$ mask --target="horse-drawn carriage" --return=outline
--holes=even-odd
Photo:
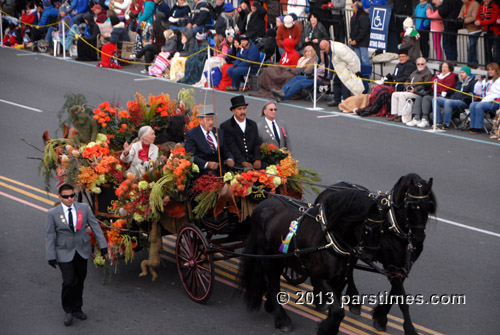
[[[359,258],[367,263],[371,269],[387,276],[392,286],[391,294],[404,294],[403,281],[423,248],[427,218],[435,209],[435,200],[432,191],[432,180],[426,181],[414,173],[402,177],[387,194],[373,193],[362,187],[346,183],[339,183],[328,188],[319,195],[314,204],[307,204],[300,201],[303,182],[316,179],[310,171],[298,168],[297,163],[288,152],[267,145],[261,149],[268,154],[268,166],[265,170],[229,172],[219,177],[208,175],[198,176],[199,170],[182,146],[170,146],[158,163],[151,164],[140,177],[124,173],[125,169],[117,158],[120,146],[113,148],[113,141],[126,140],[125,129],[139,126],[130,119],[139,110],[149,124],[164,125],[169,114],[178,115],[179,105],[163,96],[150,98],[149,105],[139,99],[127,104],[128,111],[117,111],[108,104],[103,104],[93,111],[101,133],[113,124],[115,132],[97,135],[94,141],[76,147],[74,141],[63,139],[49,141],[46,147],[44,161],[46,173],[55,170],[60,180],[77,182],[84,194],[93,194],[91,203],[106,232],[111,262],[124,258],[127,262],[140,247],[140,237],[148,237],[149,258],[141,263],[141,277],[151,273],[154,281],[157,275],[155,269],[159,265],[163,235],[176,235],[175,251],[176,265],[183,286],[190,298],[197,302],[206,302],[212,294],[216,261],[241,256],[240,285],[249,309],[258,309],[266,295],[265,309],[274,314],[275,326],[283,330],[291,330],[291,321],[277,298],[282,275],[292,283],[299,283],[309,278],[316,296],[327,291],[334,294],[331,305],[314,301],[318,308],[329,308],[328,318],[319,325],[318,334],[337,333],[344,314],[339,298],[346,285],[349,296],[358,294],[353,279],[353,270]],[[390,305],[380,305],[373,311],[374,325],[378,330],[385,330]],[[405,334],[416,334],[406,304],[400,304],[405,320]],[[190,108],[193,117],[188,120],[188,125],[196,126],[196,109],[193,104]],[[351,307],[351,311],[359,313],[360,305]],[[382,263],[383,268],[376,266],[374,262]]]

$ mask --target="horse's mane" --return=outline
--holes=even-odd
[[[327,229],[338,231],[340,229],[348,227],[355,223],[364,222],[368,216],[376,211],[376,203],[361,190],[346,189],[345,190],[330,193],[321,203],[323,204],[326,214],[327,222]]]

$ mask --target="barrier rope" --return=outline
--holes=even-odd
[[[118,60],[125,63],[141,65],[151,65],[154,63],[149,63],[132,61],[114,56],[115,55],[110,55],[101,51],[101,50],[97,48],[91,44],[80,35],[82,34],[76,33],[75,35],[75,39],[79,39],[81,40],[93,49],[97,51],[99,53],[108,57],[117,59]],[[187,59],[194,56],[199,53],[207,49],[208,47],[208,46],[190,55],[185,57]],[[63,21],[65,26],[69,28],[71,31],[71,27],[68,26],[66,22]]]
[[[18,21],[18,23],[24,24],[29,26],[34,27],[37,29],[41,28],[48,27],[56,25],[60,23],[60,21],[55,22],[47,25],[42,25],[42,26],[25,22],[12,16],[0,9],[0,12],[4,15],[8,17],[10,17]]]
[[[376,80],[365,78],[359,77],[355,75],[342,73],[333,69],[328,68],[321,64],[317,64],[317,66],[322,68],[333,73],[346,77],[358,78],[364,81],[375,82],[380,80]],[[246,62],[251,64],[260,65],[260,62],[253,61],[241,58],[225,53],[212,47],[208,47],[213,50],[219,54],[222,54],[231,58]],[[391,84],[417,85],[430,84],[434,83],[432,81],[426,82],[394,82],[384,81],[384,83]],[[270,67],[294,68],[298,67],[295,65],[288,65],[274,64],[266,63],[265,66]],[[316,64],[305,64],[300,67],[314,66]]]
[[[481,100],[485,98],[469,93],[461,91],[451,87],[449,87],[443,84],[438,82],[437,84],[440,86],[447,88],[448,90],[458,92],[471,97],[474,99],[474,98],[481,99]]]

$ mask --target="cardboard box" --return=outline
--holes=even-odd
[[[134,46],[134,42],[122,42],[121,57],[123,59],[130,60],[133,53]]]

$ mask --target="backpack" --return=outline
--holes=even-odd
[[[390,114],[391,96],[394,91],[393,87],[389,87],[384,85],[378,85],[374,87],[374,88],[370,97],[368,106],[357,110],[356,113],[360,116],[364,117],[369,116],[385,116]]]

